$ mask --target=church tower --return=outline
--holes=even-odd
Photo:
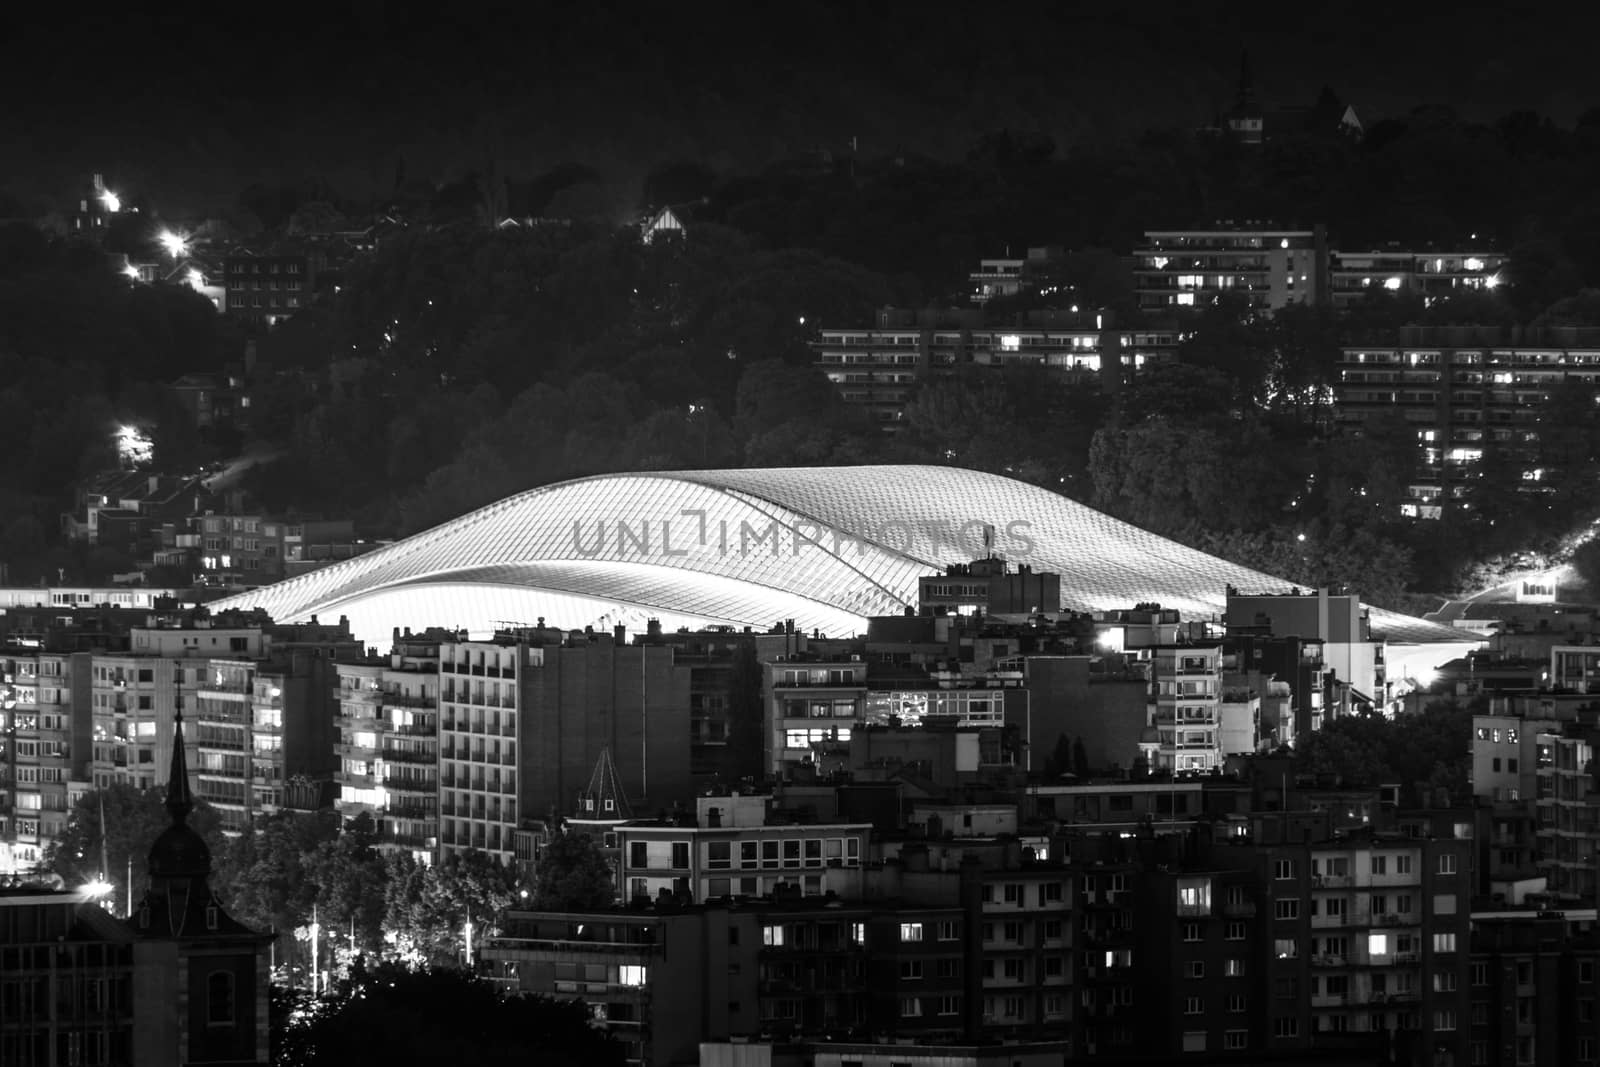
[[[149,883],[143,899],[126,921],[135,939],[135,973],[141,977],[134,990],[135,1063],[230,1067],[269,1063],[268,1006],[270,980],[268,957],[271,937],[249,929],[226,914],[209,885],[212,858],[204,839],[186,822],[194,808],[185,751],[181,711],[176,720],[166,804],[172,823],[153,843],[149,857]]]
[[[1239,75],[1235,102],[1227,117],[1227,126],[1240,143],[1258,145],[1264,141],[1265,116],[1257,100],[1253,75],[1248,52],[1241,54]]]

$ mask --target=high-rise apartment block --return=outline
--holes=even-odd
[[[1222,294],[1239,298],[1254,310],[1273,312],[1291,304],[1316,304],[1322,300],[1328,286],[1328,239],[1321,226],[1311,230],[1284,229],[1252,224],[1223,224],[1210,229],[1146,231],[1144,244],[1135,250],[1135,283],[1139,305],[1142,310],[1164,312],[1205,306]]]
[[[1600,391],[1600,331],[1588,328],[1415,327],[1377,343],[1343,347],[1335,387],[1336,419],[1345,428],[1358,429],[1382,419],[1400,420],[1416,434],[1417,463],[1402,512],[1411,517],[1438,519],[1451,507],[1469,507],[1487,455],[1494,453],[1517,468],[1521,489],[1534,496],[1548,490],[1560,472],[1539,467],[1540,407],[1566,384]]]
[[[439,847],[439,645],[455,636],[441,630],[415,635],[408,632],[395,635],[394,647],[387,658],[337,664],[338,732],[338,809],[348,817],[364,812],[373,816],[377,829],[377,848],[408,853],[421,862],[432,862]]]

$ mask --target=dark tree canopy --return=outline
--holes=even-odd
[[[281,1067],[369,1063],[400,1067],[460,1063],[499,1067],[520,1067],[533,1062],[560,1067],[621,1067],[625,1060],[622,1046],[591,1025],[588,1007],[580,1001],[504,994],[489,980],[453,968],[412,970],[396,964],[383,964],[369,970],[360,966],[319,1004],[303,996],[275,991],[274,1062]]]
[[[536,867],[532,908],[545,911],[584,911],[608,908],[616,903],[618,894],[615,875],[601,848],[589,834],[569,830],[555,835],[544,847]]]
[[[65,830],[56,837],[44,856],[44,867],[61,876],[68,886],[77,887],[102,878],[113,886],[112,897],[119,910],[128,898],[130,863],[133,898],[138,899],[148,879],[148,853],[156,837],[172,825],[172,817],[165,805],[166,794],[164,786],[141,790],[126,784],[116,784],[81,795],[71,810]],[[215,862],[229,847],[221,831],[221,817],[210,805],[198,800],[188,823],[206,840]],[[104,812],[104,834],[100,831]]]
[[[1431,791],[1443,789],[1458,803],[1470,793],[1472,707],[1445,699],[1427,705],[1423,710],[1389,719],[1368,711],[1335,719],[1298,743],[1297,756],[1308,773],[1333,775],[1352,785],[1398,784],[1414,802],[1432,801]]]

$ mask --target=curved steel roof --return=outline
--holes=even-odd
[[[857,631],[866,617],[899,613],[916,602],[918,578],[993,551],[1013,562],[1060,574],[1064,608],[1091,612],[1154,601],[1190,616],[1220,615],[1229,586],[1252,592],[1284,589],[1289,582],[1199,552],[1042,489],[997,475],[939,466],[865,466],[637,473],[596,476],[529,490],[358,558],[218,602],[215,607],[262,607],[279,621],[302,621],[314,614],[347,614],[358,637],[379,644],[395,626],[447,625],[484,633],[503,620],[530,623],[539,615],[562,627],[622,623],[636,628],[657,617],[668,627],[730,624],[765,629],[781,618],[835,635]],[[1398,642],[1434,644],[1477,640],[1423,620],[1372,609],[1372,628]]]

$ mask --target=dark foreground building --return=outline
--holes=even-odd
[[[91,892],[28,888],[0,891],[0,1063],[8,1067],[55,1067],[68,1064],[155,1067],[186,1065],[225,1067],[268,1063],[268,938],[239,924],[224,912],[209,886],[210,854],[203,840],[186,822],[194,807],[180,718],[176,724],[167,805],[173,823],[152,845],[149,864],[151,882],[130,919],[118,921],[102,908]]]

